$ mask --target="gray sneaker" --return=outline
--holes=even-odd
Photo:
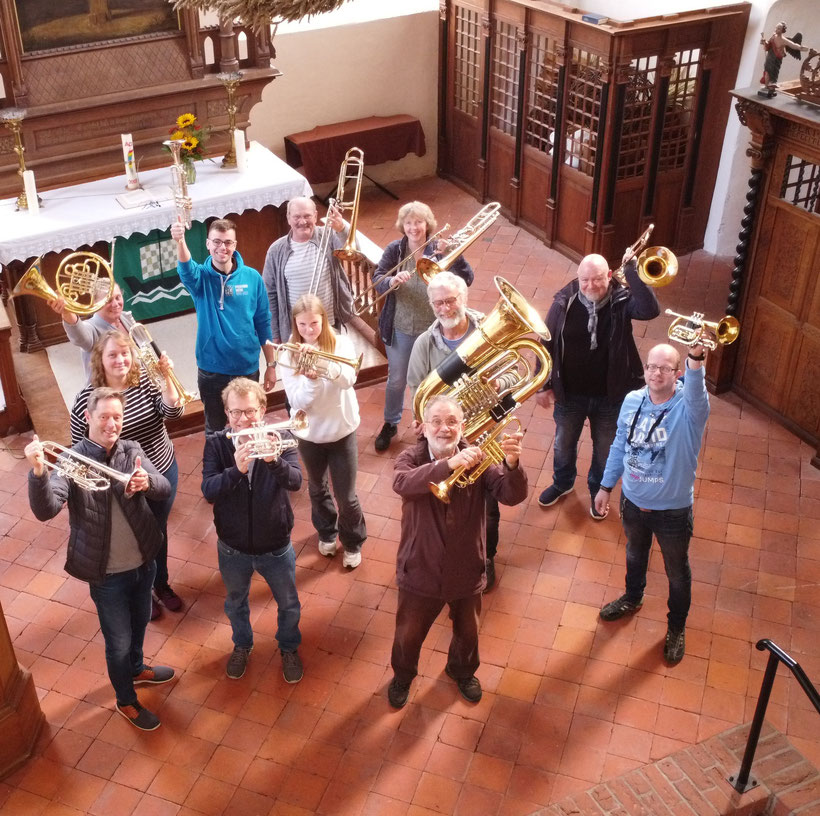
[[[296,651],[289,652],[281,651],[281,655],[283,672],[283,676],[286,681],[291,684],[299,683],[303,676],[303,667],[301,659]]]
[[[249,657],[253,647],[245,648],[236,646],[229,658],[226,669],[227,676],[231,679],[240,679],[245,673]]]
[[[666,636],[664,648],[664,657],[667,662],[671,664],[677,664],[683,659],[685,652],[685,629],[676,630],[669,626]]]
[[[626,615],[634,613],[640,609],[643,604],[643,598],[636,602],[631,601],[625,594],[617,599],[607,604],[600,610],[599,615],[604,621],[614,621]]]

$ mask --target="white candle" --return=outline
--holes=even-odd
[[[40,208],[36,188],[34,174],[33,170],[26,170],[23,174],[23,179],[27,202],[28,210],[30,214],[38,214]]]
[[[241,172],[247,169],[247,161],[245,141],[245,135],[243,130],[236,130],[234,133],[234,147],[236,158],[236,163],[237,169]]]
[[[126,190],[132,190],[140,188],[136,167],[133,142],[131,134],[121,134],[123,154],[127,179]]]

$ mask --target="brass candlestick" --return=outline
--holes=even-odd
[[[235,98],[235,93],[240,83],[242,77],[242,73],[238,71],[217,73],[217,77],[225,88],[228,98],[227,108],[229,127],[229,147],[223,158],[221,165],[224,168],[231,168],[237,166],[234,138],[236,127],[236,118],[237,108]]]
[[[21,129],[22,123],[27,113],[26,109],[18,108],[0,109],[0,118],[5,126],[13,133],[15,142],[14,151],[17,154],[19,163],[18,174],[20,178],[22,186],[22,191],[18,196],[16,203],[18,210],[24,209],[28,209],[28,205],[23,174],[26,169],[24,157],[24,148],[21,136]]]

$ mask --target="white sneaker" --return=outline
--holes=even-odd
[[[318,543],[318,549],[321,555],[328,557],[332,557],[336,554],[337,542],[335,538],[333,541],[323,541],[320,539]]]
[[[343,557],[343,566],[347,568],[353,569],[359,566],[362,560],[361,552],[351,552],[345,551]]]

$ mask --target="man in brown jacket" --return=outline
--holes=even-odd
[[[458,403],[446,396],[436,396],[426,404],[422,426],[423,439],[396,458],[393,488],[402,498],[402,527],[397,559],[397,582],[399,591],[395,633],[391,659],[394,675],[388,689],[388,700],[395,709],[406,705],[412,680],[417,674],[420,650],[427,633],[445,604],[449,605],[453,631],[445,672],[455,680],[461,693],[469,702],[478,702],[483,692],[475,673],[479,665],[478,628],[482,591],[486,585],[484,491],[489,491],[501,504],[514,505],[527,499],[527,476],[519,464],[522,433],[511,434],[498,443],[505,454],[503,463],[489,466],[472,486],[451,489],[449,503],[442,502],[431,493],[428,485],[442,481],[462,465],[469,471],[485,457],[483,451],[462,441],[463,413]]]

